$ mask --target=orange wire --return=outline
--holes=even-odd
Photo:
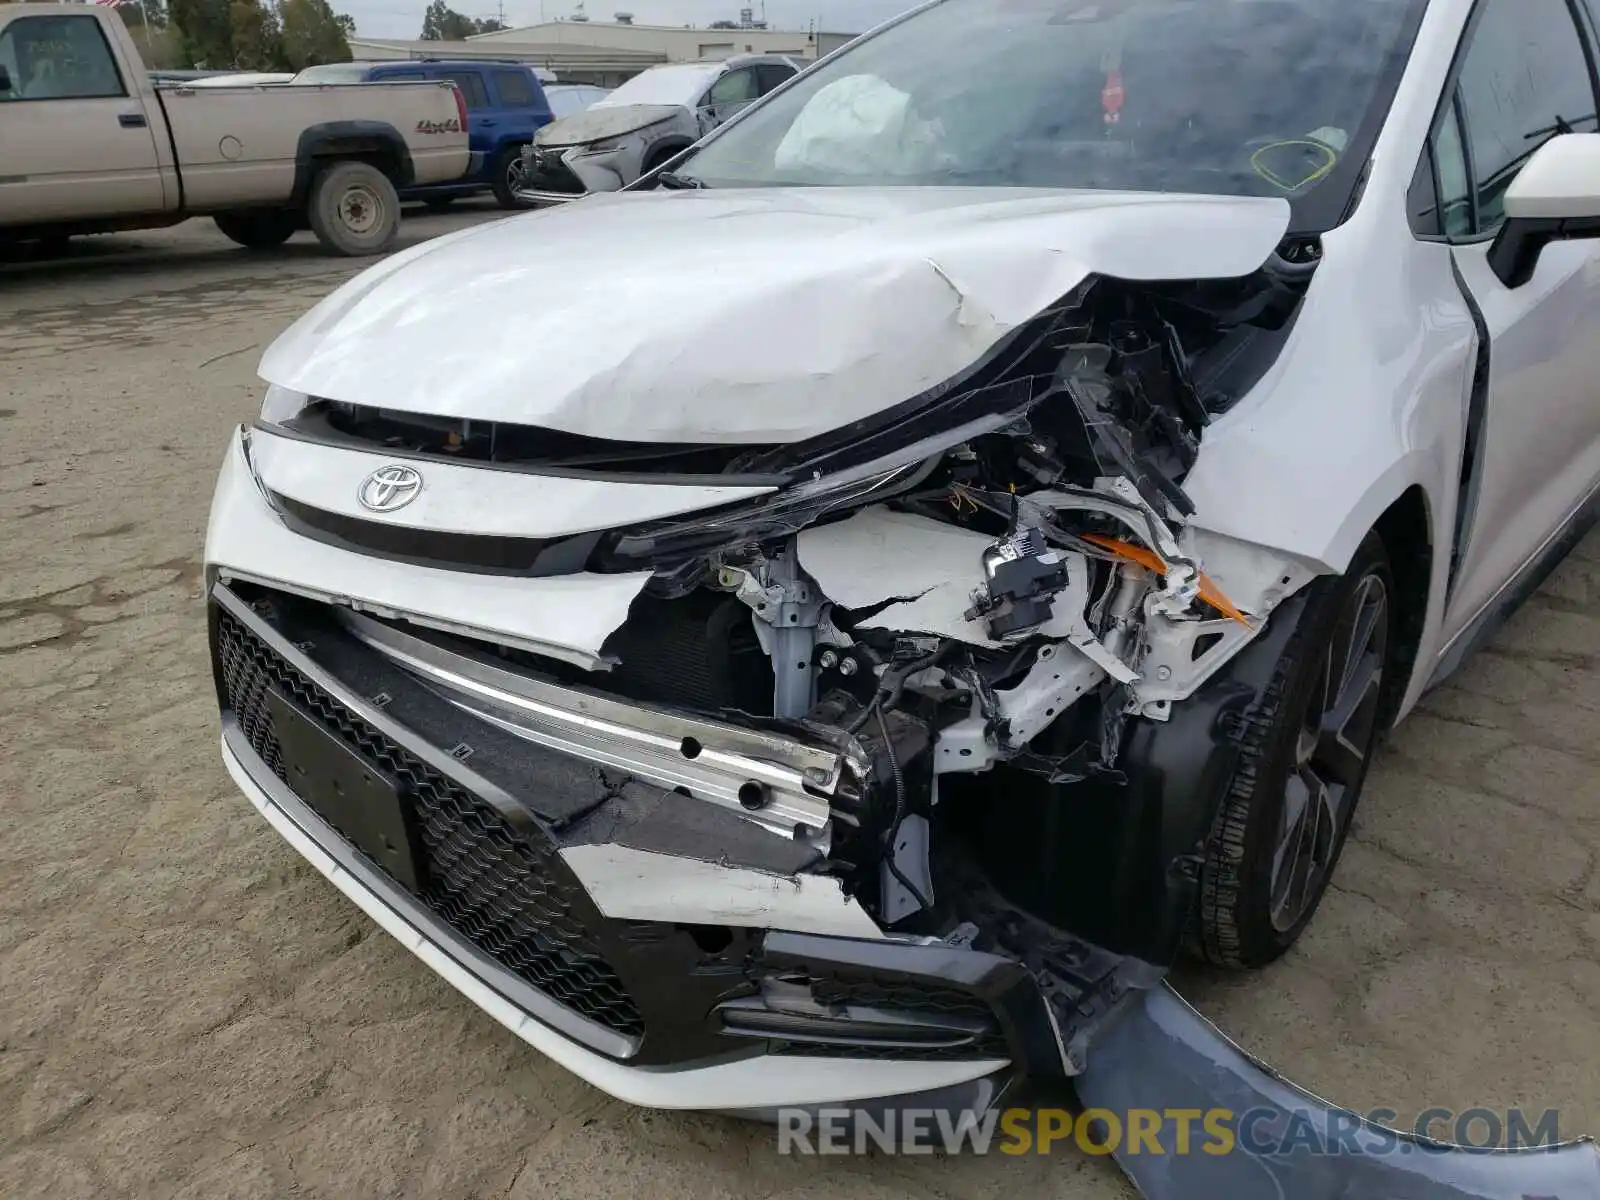
[[[1128,561],[1165,577],[1167,567],[1154,552],[1143,546],[1095,534],[1083,534],[1084,540],[1099,546]],[[1199,574],[1199,592],[1201,599],[1223,615],[1248,627],[1250,620],[1232,604],[1212,580],[1202,570]]]

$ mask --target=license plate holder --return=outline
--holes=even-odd
[[[296,795],[405,888],[417,894],[425,884],[414,810],[401,782],[373,765],[332,732],[274,689],[267,691],[267,705],[287,782]]]

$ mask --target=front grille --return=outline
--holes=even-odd
[[[422,890],[415,897],[466,940],[527,983],[582,1016],[628,1037],[642,1037],[645,1025],[636,1004],[575,915],[569,889],[578,888],[554,852],[516,831],[497,810],[426,764],[344,707],[284,660],[226,610],[216,609],[216,649],[226,704],[255,752],[287,783],[266,702],[269,687],[293,701],[380,770],[404,783],[416,814],[424,866]]]
[[[561,150],[546,155],[534,154],[527,163],[527,168],[522,186],[526,190],[580,196],[586,193],[586,188],[582,181],[570,168],[561,157]]]

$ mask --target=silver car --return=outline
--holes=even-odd
[[[806,64],[784,55],[745,55],[718,62],[662,65],[647,70],[572,116],[561,115],[539,131],[524,156],[525,168],[521,197],[527,202],[543,205],[563,203],[590,194],[617,190],[665,164],[704,135],[795,76]]]
[[[263,414],[229,446],[208,529],[211,625],[227,767],[260,813],[364,910],[517,1035],[602,1089],[637,1104],[794,1116],[837,1107],[863,1120],[923,1108],[984,1110],[1026,1079],[1108,1114],[1232,1113],[1231,1137],[1189,1154],[1111,1147],[1149,1197],[1386,1197],[1413,1200],[1600,1196],[1600,1161],[1586,1144],[1533,1153],[1470,1154],[1327,1107],[1239,1051],[1163,983],[1182,951],[1227,970],[1262,967],[1295,945],[1329,887],[1379,739],[1522,601],[1595,518],[1600,499],[1600,184],[1595,25],[1585,0],[938,0],[864,37],[728,122],[643,186],[461,232],[389,258],[334,292],[267,350]]]

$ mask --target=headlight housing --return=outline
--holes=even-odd
[[[309,400],[308,396],[271,383],[267,389],[260,414],[260,421],[269,424],[282,424],[299,415],[305,408]]]

